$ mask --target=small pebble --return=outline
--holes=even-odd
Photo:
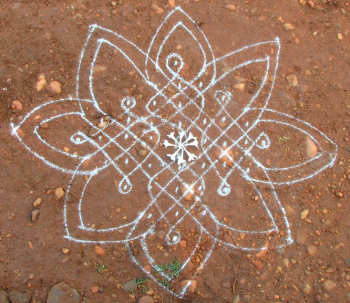
[[[47,82],[44,74],[40,74],[38,78],[38,80],[36,84],[36,90],[39,92],[40,91],[46,86]]]
[[[42,198],[38,197],[40,198],[35,199],[35,201],[33,203],[33,207],[37,208],[41,205],[42,201]]]
[[[23,110],[23,106],[21,102],[22,101],[17,100],[13,100],[11,106],[12,110],[17,111],[21,111]]]
[[[76,289],[72,288],[67,284],[64,282],[60,282],[52,287],[48,294],[47,301],[44,302],[48,303],[77,303],[81,302],[80,298],[80,294],[78,293]],[[32,303],[37,302],[39,302],[33,298]],[[40,302],[43,302],[43,301],[40,300]]]
[[[65,193],[63,188],[61,187],[59,187],[55,189],[54,193],[57,200],[59,200],[63,198]]]
[[[295,29],[295,26],[290,23],[284,23],[284,25],[283,25],[285,29],[285,30],[290,31]]]
[[[94,247],[94,249],[95,253],[100,256],[104,255],[105,253],[104,249],[101,247],[97,245]]]
[[[94,66],[94,72],[97,73],[106,71],[107,67],[103,65],[97,64]]]
[[[336,192],[336,196],[339,198],[343,198],[343,196],[344,196],[342,192]]]
[[[174,8],[176,5],[176,1],[174,0],[168,0],[168,3],[171,8]]]
[[[50,91],[56,94],[60,94],[62,91],[62,86],[60,82],[56,81],[51,81],[49,85],[49,87]]]
[[[142,148],[138,150],[138,154],[142,157],[145,157],[147,155],[148,151],[146,149]]]
[[[31,220],[32,222],[36,222],[38,219],[40,214],[40,210],[38,209],[34,209],[33,211],[32,209],[31,216]]]
[[[237,83],[239,84],[235,84],[234,87],[235,89],[240,91],[243,92],[245,88],[245,83]]]
[[[135,279],[131,280],[130,280],[125,283],[123,287],[125,291],[129,292],[133,292],[137,287],[137,284]]]
[[[290,87],[294,87],[298,86],[298,80],[296,75],[295,74],[291,74],[286,77],[286,78],[288,82],[288,84]]]
[[[69,254],[70,250],[67,248],[62,248],[62,253],[66,255]]]
[[[331,280],[326,280],[323,284],[323,288],[327,291],[331,291],[337,287],[335,286],[337,286],[335,282]]]
[[[162,14],[164,11],[162,8],[157,5],[158,4],[153,3],[152,5],[152,9],[158,14]]]
[[[309,214],[309,209],[307,209],[303,210],[300,214],[300,218],[303,220],[305,220]]]
[[[342,33],[338,33],[337,36],[338,40],[343,40],[343,36]]]
[[[233,4],[228,4],[224,7],[227,8],[228,10],[235,11],[236,10],[236,6]]]
[[[307,248],[307,251],[310,256],[314,256],[317,252],[317,247],[313,245],[309,245]]]
[[[318,152],[318,149],[316,145],[313,140],[312,140],[308,137],[306,137],[306,153],[309,158],[312,158],[316,156]]]
[[[312,289],[310,285],[309,284],[305,284],[304,289],[303,290],[304,294],[309,295],[310,294]]]

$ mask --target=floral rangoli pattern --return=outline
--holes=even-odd
[[[66,191],[64,210],[64,221],[67,239],[83,243],[120,243],[126,245],[132,260],[156,283],[175,296],[182,299],[191,283],[168,286],[179,277],[157,269],[167,255],[160,257],[154,247],[173,247],[181,262],[178,273],[189,280],[200,273],[219,243],[229,248],[247,251],[256,251],[287,246],[293,242],[290,225],[284,207],[277,194],[276,187],[306,180],[333,165],[337,154],[337,147],[333,141],[308,123],[269,108],[269,103],[276,80],[280,51],[279,38],[249,45],[217,58],[205,34],[190,16],[178,7],[169,13],[156,31],[146,52],[119,34],[97,25],[91,25],[79,62],[75,96],[47,102],[35,108],[17,125],[12,124],[12,132],[29,152],[51,167],[72,176]],[[126,95],[118,100],[120,119],[109,114],[96,92],[94,84],[99,56],[106,49],[111,49],[119,61],[132,70],[131,74],[144,83],[151,92],[151,98],[138,100],[134,95]],[[101,228],[87,223],[84,214],[87,201],[93,194],[89,187],[99,179],[102,185],[109,175],[117,176],[114,182],[116,188],[115,203],[134,203],[123,198],[138,190],[148,191],[143,208],[139,209],[131,204],[135,217],[115,225]],[[266,213],[269,223],[265,228],[241,228],[218,215],[215,208],[232,202],[234,190],[242,182],[248,184],[255,193],[256,201]],[[281,166],[265,159],[278,153],[276,141],[268,130],[272,128],[283,129],[309,138],[317,148],[316,154],[291,166]],[[245,95],[231,86],[239,79],[239,72],[257,67],[261,77],[249,95]],[[68,133],[66,142],[56,142],[45,135],[46,126],[66,125],[70,120],[79,121],[63,129]],[[185,231],[191,229],[193,241],[186,241],[188,255],[180,254],[176,247],[185,247],[182,241]],[[198,255],[194,268],[186,272],[189,263]],[[188,48],[179,47],[179,41],[188,42]],[[93,113],[99,117],[98,124],[92,119]],[[137,182],[141,175],[145,182]],[[227,207],[235,208],[234,202]],[[192,60],[187,57],[190,52]]]

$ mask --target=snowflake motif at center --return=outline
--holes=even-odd
[[[189,147],[194,147],[198,149],[198,140],[190,131],[187,136],[186,131],[180,130],[178,136],[175,136],[175,132],[171,132],[167,137],[171,139],[172,143],[165,139],[163,145],[167,148],[172,147],[175,151],[167,155],[171,160],[177,163],[179,167],[186,165],[187,161],[189,162],[197,159],[197,155],[193,153],[188,150]]]

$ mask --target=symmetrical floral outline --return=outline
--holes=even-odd
[[[191,282],[176,290],[165,287],[155,275],[145,270],[145,262],[155,269],[157,264],[149,248],[148,242],[152,241],[156,224],[162,222],[169,227],[163,241],[170,246],[179,244],[181,237],[177,227],[189,222],[197,227],[198,237],[191,253],[183,262],[180,272],[184,269],[198,250],[200,242],[206,237],[208,244],[206,253],[194,273],[195,276],[202,270],[218,242],[230,248],[248,251],[257,251],[267,249],[268,243],[273,237],[274,247],[283,247],[293,242],[286,212],[274,188],[280,185],[288,185],[308,179],[334,164],[337,153],[337,146],[333,141],[308,123],[268,108],[277,73],[280,49],[279,39],[249,45],[216,59],[206,36],[193,19],[178,6],[166,16],[153,37],[147,53],[114,31],[93,24],[81,53],[76,80],[76,96],[44,103],[28,113],[20,123],[12,126],[12,133],[29,151],[48,165],[72,176],[65,198],[64,217],[67,239],[83,243],[125,243],[132,259],[153,281],[176,297],[183,298]],[[153,91],[153,95],[146,103],[147,116],[139,116],[133,110],[137,103],[134,97],[126,96],[119,102],[122,114],[127,117],[125,123],[112,118],[102,120],[98,127],[89,118],[87,108],[92,108],[104,117],[109,116],[101,107],[93,87],[95,66],[101,50],[105,46],[111,47],[118,53],[119,59],[129,63],[138,75]],[[121,178],[118,187],[120,195],[126,195],[134,189],[130,178],[138,171],[142,172],[148,181],[149,203],[128,223],[108,228],[98,228],[85,225],[82,208],[90,182],[109,168],[113,168]],[[218,218],[213,210],[205,204],[206,183],[205,177],[214,170],[220,184],[217,190],[218,197],[228,197],[231,192],[230,178],[235,171],[253,187],[271,221],[271,228],[264,230],[244,230],[230,226]],[[254,155],[256,150],[268,150],[272,145],[271,139],[265,131],[256,132],[266,125],[276,124],[309,137],[317,147],[317,153],[312,158],[290,167],[273,167],[266,165]],[[255,64],[262,64],[265,68],[260,86],[236,116],[232,111],[233,95],[222,83],[225,79],[232,77],[232,73]],[[90,133],[78,128],[69,139],[78,149],[81,145],[83,155],[71,152],[49,142],[40,134],[40,129],[49,123],[69,117],[79,119],[89,127]],[[186,78],[184,58],[175,49],[168,51],[169,43],[181,30],[198,48],[199,65],[192,76]],[[237,234],[243,234],[251,241],[252,245],[240,246],[222,236],[222,231]],[[206,112],[206,100],[211,97],[219,108],[213,117]],[[130,151],[139,146],[147,150],[147,154],[141,161]],[[143,251],[141,255],[135,256],[130,242],[138,241]],[[160,204],[162,195],[172,202],[165,210]],[[162,147],[175,149],[174,154],[162,155]],[[166,133],[161,129],[165,125],[179,133],[177,138],[174,132]],[[133,164],[132,168],[125,172],[119,162],[124,161],[125,165]],[[182,192],[179,187],[187,184],[189,175],[191,187]],[[160,276],[169,282],[174,278],[161,271]],[[171,115],[165,118],[161,113],[170,107]],[[198,149],[197,154],[187,151],[187,145]],[[158,181],[164,172],[171,176],[164,181]],[[117,148],[116,156],[109,153],[108,147]],[[81,195],[78,199],[71,199],[72,191]],[[253,245],[259,239],[267,240],[260,246]],[[140,135],[135,129],[141,124],[144,130]],[[258,50],[265,52],[265,56],[256,56]],[[21,135],[21,129],[26,129],[26,136]],[[84,90],[86,85],[90,88],[88,94]],[[36,136],[28,136],[28,129]],[[188,190],[193,196],[188,199]],[[90,62],[88,53],[94,58]],[[173,143],[169,142],[166,137],[171,138]],[[42,150],[50,154],[44,156]]]

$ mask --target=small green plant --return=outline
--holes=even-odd
[[[144,284],[150,279],[146,278],[141,277],[143,278],[138,278],[134,281],[136,281],[136,285],[138,289],[142,290],[144,292],[148,291],[147,290],[147,286]]]
[[[171,278],[169,279],[177,278],[179,275],[181,270],[182,264],[181,262],[175,259],[172,263],[168,264],[168,263],[163,264],[154,266],[154,270],[158,272],[162,272],[166,274]],[[160,282],[164,287],[169,288],[170,286],[170,282],[166,279],[162,279]]]
[[[164,279],[163,280],[162,278],[161,283],[164,287],[169,288],[170,286],[170,282],[168,280]]]
[[[103,264],[96,264],[96,270],[98,273],[102,273],[106,271],[107,269],[105,265]]]

